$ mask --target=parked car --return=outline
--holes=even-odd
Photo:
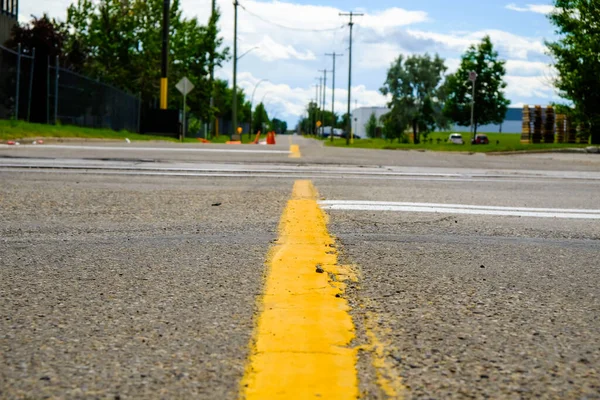
[[[353,139],[361,139],[361,136],[360,136],[356,134],[352,135]],[[344,133],[342,133],[340,137],[344,139],[346,139],[347,135],[345,131]]]
[[[462,145],[464,142],[462,135],[457,133],[453,133],[449,136],[448,141],[449,143],[458,144]]]
[[[486,134],[477,134],[474,139],[472,139],[471,143],[474,144],[489,144],[489,140]]]

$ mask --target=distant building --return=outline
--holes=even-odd
[[[19,5],[18,0],[0,0],[0,45],[4,44],[9,38],[13,27],[18,21],[18,15]]]
[[[522,108],[508,108],[504,122],[501,124],[491,124],[478,126],[477,131],[484,133],[521,133],[522,129],[522,121],[523,113]],[[471,126],[464,126],[454,125],[452,129],[455,132],[470,132]]]
[[[379,126],[382,126],[379,122],[380,117],[386,114],[390,111],[388,107],[361,107],[355,109],[352,113],[352,119],[353,117],[352,125],[354,133],[355,134],[363,138],[367,137],[366,132],[365,126],[373,113],[378,121]]]

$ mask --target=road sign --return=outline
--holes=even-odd
[[[193,90],[195,86],[191,83],[187,77],[184,77],[177,83],[176,88],[185,96],[191,92]]]
[[[186,128],[186,99],[187,95],[194,89],[194,85],[193,85],[186,76],[177,83],[176,88],[182,93],[183,97],[183,120],[182,139],[185,138]]]
[[[316,125],[318,126],[316,127],[321,127],[322,124],[321,121],[317,121]]]
[[[471,82],[475,82],[477,80],[478,74],[474,71],[470,71],[469,74],[469,79]]]

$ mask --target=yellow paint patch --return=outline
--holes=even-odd
[[[354,336],[354,328],[347,301],[341,297],[345,289],[343,278],[351,275],[346,268],[337,265],[337,254],[333,247],[334,241],[327,232],[325,216],[317,204],[317,194],[310,181],[297,181],[294,186],[293,195],[282,216],[279,239],[271,254],[258,323],[256,329],[249,362],[242,384],[242,397],[249,400],[260,399],[356,399],[358,395],[358,383],[356,367],[357,350],[348,347]],[[317,264],[324,268],[324,273],[316,273]]]
[[[299,145],[295,145],[294,144],[290,145],[290,153],[289,158],[301,158],[300,148]]]
[[[378,385],[389,399],[402,399],[406,391],[406,387],[402,383],[402,379],[395,368],[390,363],[386,354],[386,349],[393,349],[393,346],[381,342],[379,337],[383,337],[386,332],[382,331],[377,320],[377,315],[371,312],[367,312],[365,319],[365,329],[367,338],[369,343],[364,349],[370,351],[372,359],[372,364],[375,368],[377,381]]]

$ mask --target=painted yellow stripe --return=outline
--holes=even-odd
[[[258,323],[255,332],[250,358],[242,384],[242,397],[249,400],[262,399],[355,399],[359,396],[356,367],[356,350],[349,347],[354,335],[354,326],[349,311],[349,305],[342,295],[345,288],[343,281],[352,274],[344,267],[337,265],[337,255],[333,247],[334,241],[327,232],[325,216],[317,204],[317,193],[310,181],[299,181],[294,184],[293,195],[283,214],[280,227],[280,236],[271,254]],[[322,266],[324,273],[316,273],[316,265]]]
[[[290,145],[290,153],[289,158],[301,158],[300,148],[299,145],[295,145],[294,144]]]
[[[161,78],[160,85],[160,108],[164,110],[165,109],[167,109],[168,103],[167,104],[168,88],[168,78]]]

